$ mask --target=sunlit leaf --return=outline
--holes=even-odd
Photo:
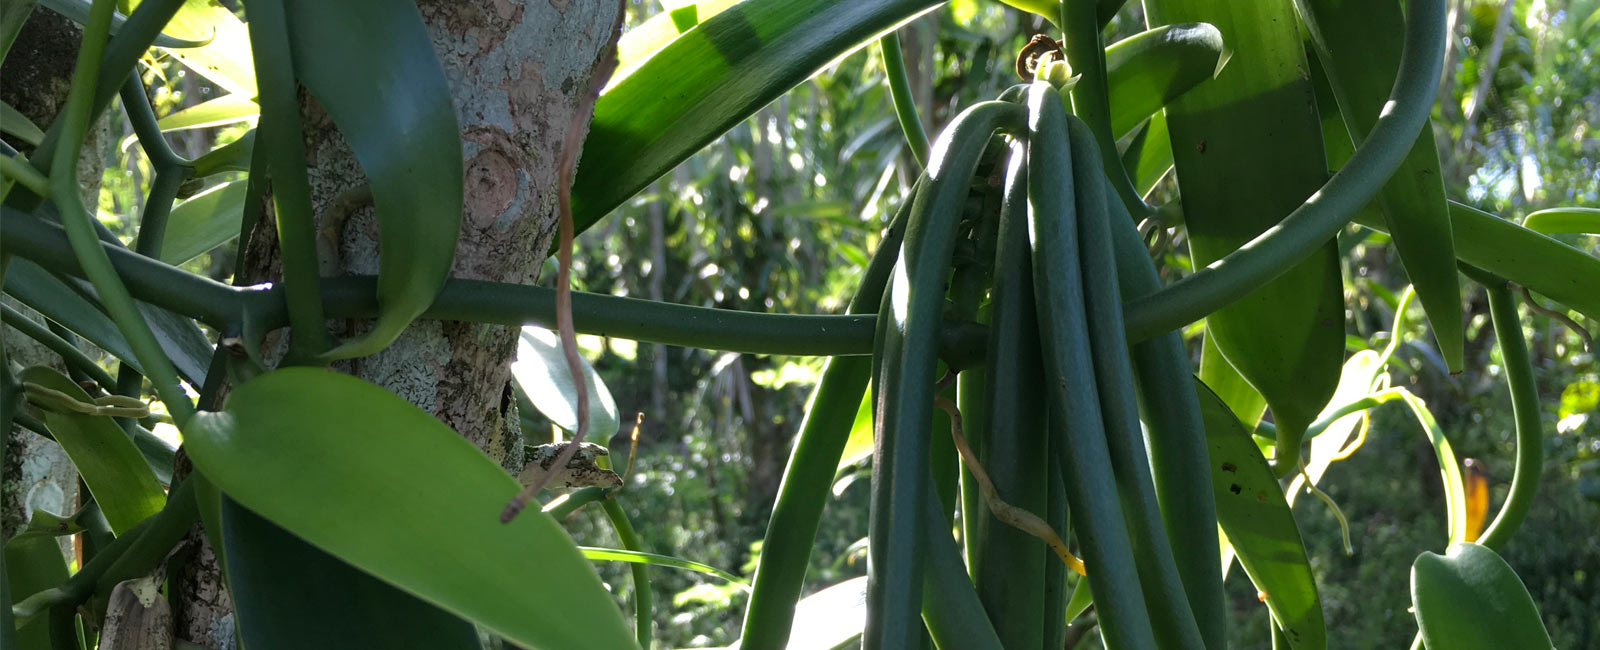
[[[555,424],[569,431],[577,431],[577,394],[557,333],[532,325],[523,328],[519,338],[517,358],[511,365],[513,377],[537,409]],[[615,401],[603,381],[588,362],[580,358],[589,403],[587,436],[589,440],[606,440],[618,431],[620,422]]]
[[[1499,650],[1513,648],[1540,650],[1552,647],[1552,642],[1540,618],[1538,609],[1524,585],[1510,566],[1493,551],[1477,544],[1457,543],[1451,544],[1444,556],[1427,551],[1417,557],[1411,570],[1411,590],[1414,609],[1425,647],[1455,650]]]
[[[157,127],[164,131],[172,131],[212,127],[250,120],[252,121],[259,116],[260,108],[251,97],[235,93],[213,99],[188,107],[165,116],[158,120]]]
[[[185,445],[197,468],[239,503],[343,561],[523,645],[544,648],[634,648],[633,640],[614,601],[564,531],[543,513],[528,512],[504,525],[497,516],[520,486],[480,450],[424,412],[379,387],[350,376],[300,366],[269,372],[241,385],[229,397],[224,411],[198,414],[185,430]]]
[[[173,208],[170,214],[160,255],[161,261],[175,265],[182,264],[238,236],[242,217],[247,181],[239,180],[215,186],[182,202]]]

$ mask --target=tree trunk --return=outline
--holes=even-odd
[[[528,284],[535,280],[556,228],[559,150],[621,5],[612,0],[534,2],[423,0],[418,3],[451,88],[460,125],[465,165],[466,201],[452,277]],[[513,472],[522,467],[522,439],[510,389],[509,361],[516,351],[516,328],[459,322],[418,321],[390,347],[370,357],[337,364],[335,368],[378,384],[436,416]],[[301,102],[313,208],[318,214],[341,193],[366,182],[358,163],[330,120],[308,95]],[[232,644],[228,606],[203,598],[216,593],[214,570],[186,581],[184,606],[179,608],[180,638],[215,649]],[[350,215],[342,228],[338,266],[343,273],[370,275],[378,271],[377,225],[369,206]],[[281,260],[275,231],[264,220],[244,249],[246,273],[238,281],[245,284],[281,279]],[[369,329],[369,321],[349,321],[333,326],[337,336],[352,337]],[[266,359],[286,349],[287,332],[267,339]]]

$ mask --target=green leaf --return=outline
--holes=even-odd
[[[38,146],[45,135],[39,127],[9,104],[0,100],[0,131],[14,136],[26,144]]]
[[[577,430],[577,413],[576,392],[557,334],[536,326],[524,326],[519,338],[517,358],[511,365],[512,375],[536,408],[553,423],[570,432]],[[617,433],[620,421],[614,400],[603,381],[588,362],[580,357],[589,402],[588,439],[604,441]]]
[[[313,646],[335,648],[412,648],[479,650],[478,635],[472,624],[339,560],[225,497],[222,502],[222,526],[226,549],[228,580],[242,640],[250,650],[294,650]]]
[[[1522,225],[1526,228],[1542,234],[1573,233],[1600,234],[1600,209],[1592,208],[1569,207],[1542,210],[1529,214],[1524,220]]]
[[[203,39],[206,44],[200,47],[168,50],[167,52],[186,66],[231,93],[253,98],[257,92],[250,40],[247,27],[233,12],[216,0],[190,0],[182,5],[165,28],[166,32],[185,38]]]
[[[160,255],[161,261],[174,265],[180,265],[238,236],[247,186],[247,180],[237,180],[213,187],[178,204],[171,211]]]
[[[1411,590],[1415,613],[1425,647],[1432,649],[1467,650],[1534,649],[1552,648],[1552,642],[1540,618],[1538,608],[1514,570],[1495,552],[1477,543],[1453,543],[1444,555],[1424,551],[1414,562],[1411,573]]]
[[[659,51],[685,32],[738,2],[738,0],[701,0],[697,2],[679,2],[682,6],[656,15],[638,25],[630,26],[618,42],[618,67],[608,86],[614,86],[630,75]],[[685,17],[692,12],[694,20],[686,25],[681,17]]]
[[[38,0],[40,4],[68,18],[81,26],[88,21],[92,0]],[[153,45],[168,48],[191,48],[205,45],[204,40],[189,40],[162,33],[157,35]],[[119,12],[113,12],[110,33],[115,34],[128,19]]]
[[[933,0],[888,0],[876,3],[853,0],[745,0],[706,20],[671,42],[600,96],[572,191],[573,220],[579,233],[730,128],[850,49],[868,43],[900,22],[940,3]]]
[[[6,580],[13,602],[19,602],[27,597],[44,590],[60,586],[69,578],[69,569],[59,544],[54,537],[29,537],[9,540],[4,547]],[[52,650],[46,615],[40,615],[26,621],[18,620],[14,638],[7,630],[7,641],[15,641],[16,650]]]
[[[143,456],[133,442],[111,417],[59,412],[46,409],[43,414],[46,426],[71,459],[83,481],[94,495],[114,533],[121,534],[145,518],[158,512],[165,502],[165,493]],[[18,380],[63,393],[83,403],[94,404],[88,395],[72,380],[48,367],[36,366],[22,370]]]
[[[172,131],[220,126],[248,120],[253,120],[259,116],[260,108],[250,96],[237,93],[231,93],[169,114],[157,120],[157,126],[163,131]]]
[[[838,463],[838,470],[853,466],[872,456],[874,444],[874,435],[871,397],[873,393],[870,386],[864,392]]]
[[[1424,124],[1401,164],[1373,201],[1384,212],[1399,257],[1427,313],[1439,351],[1452,375],[1463,369],[1464,326],[1450,215],[1432,128]],[[1295,0],[1317,53],[1337,105],[1319,104],[1320,112],[1339,112],[1356,143],[1366,139],[1384,108],[1399,67],[1406,23],[1399,3],[1392,0]]]
[[[867,616],[866,599],[867,578],[863,576],[844,581],[821,590],[798,601],[786,650],[830,650],[858,640],[862,634]]]
[[[1121,138],[1164,106],[1198,84],[1214,77],[1227,62],[1222,35],[1214,26],[1206,23],[1181,23],[1161,26],[1133,35],[1106,48],[1105,53],[1107,91],[1111,106],[1111,128],[1113,134]]]
[[[686,559],[652,553],[607,548],[587,547],[578,547],[586,559],[600,561],[615,561],[677,568],[718,577],[748,592],[750,588],[748,583],[737,576],[712,566]]]
[[[337,2],[290,0],[285,3],[297,76],[339,128],[366,174],[380,231],[378,286],[379,315],[370,332],[327,353],[333,359],[369,355],[388,345],[431,304],[448,275],[460,229],[464,202],[462,145],[449,87],[415,3],[398,0],[352,0]]]
[[[193,161],[194,177],[201,178],[217,173],[228,171],[249,172],[257,130],[251,129],[234,141],[200,156]]]
[[[185,431],[186,447],[197,468],[239,503],[345,562],[525,646],[556,648],[633,648],[633,640],[614,601],[563,530],[543,513],[526,512],[508,524],[500,524],[498,514],[520,486],[494,461],[434,418],[383,389],[350,376],[298,366],[264,374],[242,385],[229,396],[224,412],[201,412]]]
[[[143,374],[143,370],[123,337],[111,319],[61,280],[25,258],[12,257],[5,278],[5,293],[121,360]]]
[[[1219,523],[1236,551],[1242,566],[1260,591],[1266,592],[1266,603],[1277,623],[1284,629],[1294,649],[1326,649],[1327,635],[1321,604],[1311,569],[1296,523],[1276,479],[1248,432],[1216,394],[1198,380],[1196,384],[1205,425]]]

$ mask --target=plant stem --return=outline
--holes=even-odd
[[[926,167],[929,153],[929,139],[921,121],[909,84],[901,46],[898,37],[898,32],[892,32],[883,36],[879,41],[887,76],[893,105],[908,147],[919,166]]]
[[[1112,132],[1105,56],[1095,0],[1064,0],[1061,5],[1062,26],[1065,31],[1064,51],[1072,72],[1080,78],[1071,91],[1073,113],[1090,126],[1099,151],[1099,163],[1128,211],[1139,221],[1154,211],[1140,197],[1118,155],[1115,136]]]
[[[176,371],[156,341],[152,332],[119,278],[94,231],[93,218],[85,208],[75,173],[83,141],[87,132],[93,84],[97,74],[113,7],[111,0],[97,0],[91,12],[66,108],[62,119],[62,147],[56,151],[51,168],[52,199],[62,212],[62,221],[78,262],[100,295],[102,302],[151,378],[159,395],[180,427],[194,414],[194,407],[180,387]]]
[[[642,650],[650,650],[652,637],[653,615],[653,593],[647,564],[632,562],[630,567],[635,593],[635,621],[637,642]],[[636,552],[646,552],[640,539],[619,502],[615,499],[603,499],[603,508],[618,536],[620,542],[625,549]]]
[[[1535,377],[1527,344],[1522,331],[1515,298],[1507,281],[1484,282],[1488,295],[1494,328],[1511,395],[1517,437],[1516,466],[1510,490],[1501,510],[1479,538],[1478,543],[1498,552],[1503,548],[1525,519],[1537,491],[1542,468],[1544,438]]]

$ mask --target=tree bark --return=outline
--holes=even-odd
[[[451,88],[462,135],[466,196],[461,232],[451,276],[521,284],[535,281],[556,229],[558,162],[563,141],[621,5],[613,0],[515,2],[511,0],[421,0],[418,4]],[[505,326],[419,320],[390,347],[370,357],[338,364],[334,367],[382,386],[436,416],[513,473],[522,467],[522,438],[510,388],[509,361],[515,353],[518,329]],[[301,105],[314,211],[320,213],[342,193],[366,181],[350,149],[312,97],[305,96]],[[214,567],[209,575],[197,575],[185,585],[183,606],[179,608],[180,638],[214,649],[232,645],[232,638],[217,635],[231,615],[224,603],[206,601],[216,578]],[[351,214],[343,226],[339,249],[339,269],[346,274],[375,274],[378,269],[378,227],[369,206]],[[281,279],[281,259],[274,229],[264,220],[244,249],[246,271],[241,284]],[[335,334],[350,338],[369,329],[369,321],[348,321],[334,325]],[[286,349],[287,332],[267,339],[266,359]]]

